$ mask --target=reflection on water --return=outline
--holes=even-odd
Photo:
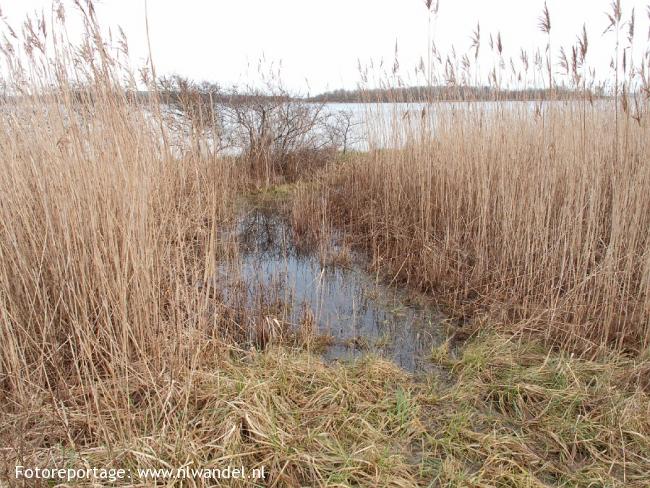
[[[432,346],[440,342],[442,334],[440,323],[443,317],[434,310],[408,303],[404,292],[380,283],[364,271],[357,256],[349,266],[322,266],[318,252],[307,252],[295,246],[291,227],[285,218],[273,210],[254,208],[241,216],[236,231],[239,244],[239,257],[219,270],[218,280],[225,289],[226,300],[246,301],[245,306],[255,310],[264,294],[270,294],[286,305],[278,309],[282,319],[297,328],[307,309],[313,314],[317,334],[331,337],[331,345],[323,354],[328,360],[349,359],[368,353],[375,353],[392,360],[407,371],[418,371],[426,368],[427,364],[425,356],[430,353]]]

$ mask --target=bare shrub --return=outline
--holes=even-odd
[[[268,183],[277,175],[298,174],[300,164],[305,167],[316,164],[321,164],[338,144],[331,129],[333,118],[326,112],[324,103],[314,103],[292,97],[280,87],[270,92],[255,90],[236,92],[229,96],[224,106],[225,115],[233,132],[234,143],[240,149],[242,160],[248,164],[252,174]]]
[[[159,85],[165,110],[167,125],[176,136],[180,137],[178,144],[200,154],[217,154],[229,151],[238,155],[241,163],[260,181],[268,183],[279,177],[294,179],[302,173],[310,173],[326,164],[340,148],[345,153],[349,146],[357,142],[353,130],[356,124],[352,113],[344,111],[329,112],[323,102],[312,102],[304,98],[292,96],[278,84],[270,83],[263,89],[254,88],[223,90],[218,86],[207,82],[196,83],[179,76],[159,79]]]

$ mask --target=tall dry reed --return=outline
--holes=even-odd
[[[240,180],[231,161],[188,153],[180,159],[167,144],[156,98],[140,99],[121,82],[125,73],[118,58],[109,57],[90,3],[79,4],[86,27],[86,41],[80,46],[70,46],[60,25],[47,28],[45,19],[36,19],[22,41],[25,51],[19,51],[19,42],[4,47],[5,64],[10,70],[7,95],[2,103],[0,125],[0,330],[0,388],[3,412],[34,412],[50,401],[62,417],[77,407],[86,412],[85,428],[70,426],[69,432],[58,430],[53,436],[111,445],[117,437],[129,435],[133,414],[132,385],[174,375],[195,363],[198,352],[221,339],[220,316],[214,312],[209,287],[198,288],[195,284],[213,273],[220,253],[215,237],[220,222],[227,218]],[[163,391],[157,391],[150,408],[165,400]],[[106,416],[108,398],[120,416]],[[64,22],[64,11],[58,10],[59,22]]]
[[[647,348],[650,337],[650,239],[650,202],[649,132],[646,124],[629,123],[617,158],[612,151],[612,108],[590,108],[584,135],[581,109],[569,106],[547,107],[543,122],[526,108],[492,111],[476,108],[439,114],[434,138],[402,149],[377,151],[342,169],[331,181],[329,212],[334,221],[347,226],[373,254],[375,264],[386,273],[439,296],[461,314],[489,308],[508,320],[528,319],[527,323],[558,343],[587,341],[581,348],[607,343],[639,349]]]
[[[559,65],[551,43],[552,15],[545,3],[539,21],[539,29],[548,37],[544,57],[538,52],[531,68],[528,53],[522,50],[517,63],[510,57],[499,33],[489,36],[493,62],[484,92],[493,98],[473,100],[477,87],[469,85],[472,71],[477,81],[484,66],[472,65],[466,55],[461,62],[455,50],[446,58],[435,49],[436,70],[433,77],[426,71],[420,75],[449,85],[444,90],[429,85],[424,104],[395,104],[391,110],[370,104],[367,112],[370,153],[336,168],[324,177],[320,196],[301,192],[295,206],[295,219],[300,228],[316,228],[323,219],[346,228],[372,255],[375,266],[392,281],[401,280],[438,296],[455,314],[467,318],[476,313],[488,311],[495,322],[519,323],[523,330],[540,332],[552,343],[591,353],[603,345],[643,352],[650,344],[650,135],[648,114],[650,50],[632,59],[635,24],[634,11],[626,22],[619,2],[612,2],[607,35],[613,31],[612,73],[607,82],[597,84],[595,72],[588,66],[589,41],[585,25],[574,47],[560,49]],[[383,98],[403,103],[402,74],[395,70],[384,78]],[[472,37],[471,53],[477,60],[481,41],[480,24]],[[451,103],[438,97],[443,93],[463,101]],[[627,30],[627,44],[623,47],[622,31]],[[367,70],[362,72],[363,82],[369,78]],[[519,91],[503,93],[508,86]]]

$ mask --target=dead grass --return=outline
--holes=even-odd
[[[648,369],[647,361],[636,362],[613,355],[602,361],[579,360],[565,353],[549,353],[541,343],[529,342],[519,343],[510,336],[481,335],[464,347],[458,357],[444,362],[455,374],[455,384],[449,388],[426,394],[421,401],[428,404],[422,416],[428,418],[424,464],[430,466],[432,474],[442,486],[644,486],[649,482],[647,468],[650,450],[649,392],[635,373]]]
[[[379,361],[368,361],[352,367],[327,367],[319,359],[275,349],[264,353],[233,353],[233,357],[202,362],[191,369],[168,371],[152,378],[146,373],[130,376],[128,384],[120,382],[95,399],[100,416],[82,415],[86,399],[72,394],[66,405],[67,417],[61,418],[61,408],[48,401],[39,400],[32,408],[3,417],[1,432],[15,436],[4,451],[6,465],[111,466],[131,469],[189,465],[208,468],[229,465],[265,468],[270,477],[259,486],[414,486],[417,473],[406,457],[408,445],[417,428],[415,412],[397,410],[398,395],[408,395],[407,378],[395,366]],[[21,450],[20,445],[40,444],[40,449]],[[148,485],[151,481],[133,479],[132,486]],[[202,360],[209,359],[209,346],[200,351]],[[251,486],[242,481],[232,486]],[[38,418],[31,415],[37,408]]]
[[[81,388],[71,389],[65,399],[37,396],[17,410],[6,414],[0,424],[0,436],[7,440],[2,452],[6,480],[14,465],[120,467],[133,470],[186,466],[210,468],[233,466],[264,467],[268,477],[261,486],[492,486],[500,484],[511,486],[645,486],[650,479],[646,470],[650,451],[650,398],[633,372],[647,371],[649,364],[611,356],[607,362],[582,361],[563,354],[548,354],[541,344],[515,342],[507,336],[490,335],[477,338],[443,363],[453,381],[448,384],[430,377],[424,382],[415,382],[392,364],[370,358],[353,365],[329,366],[312,356],[273,347],[263,353],[226,352],[208,342],[196,346],[196,362],[187,368],[163,371],[154,376],[141,365],[133,365],[129,377],[103,384],[93,402],[97,413],[86,412],[88,399]],[[148,486],[153,482],[135,476],[122,486]],[[252,482],[233,481],[232,486],[255,486]],[[197,486],[210,486],[208,482],[196,480]]]

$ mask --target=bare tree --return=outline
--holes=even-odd
[[[341,110],[332,114],[327,124],[327,129],[331,143],[335,147],[341,150],[343,154],[347,153],[349,147],[359,142],[360,138],[355,129],[360,126],[360,122],[356,120],[352,111],[346,110]]]

